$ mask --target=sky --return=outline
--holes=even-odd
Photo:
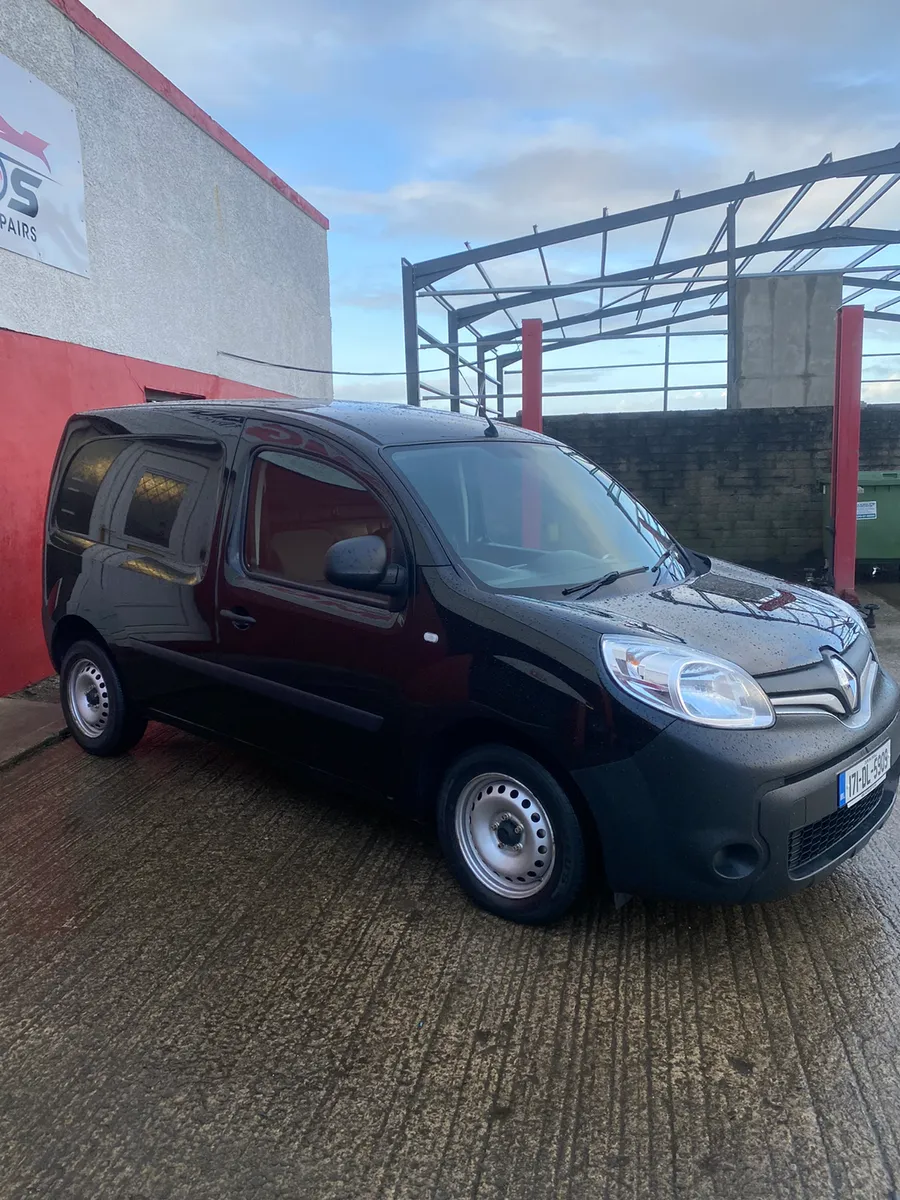
[[[837,159],[900,143],[900,0],[482,0],[184,0],[88,0],[92,10],[329,218],[335,371],[402,371],[400,259],[419,260],[526,233],[668,199],[678,187],[684,195],[818,162],[830,150]],[[661,367],[623,365],[660,361],[661,342],[605,343],[557,354],[546,365],[578,369],[548,373],[548,390],[659,386]],[[669,380],[678,387],[708,382],[711,391],[678,393],[672,404],[695,407],[721,403],[722,365],[674,367]],[[661,227],[650,224],[610,240],[610,270],[652,261]],[[547,252],[553,281],[598,273],[600,247],[595,240]],[[337,378],[334,394],[351,399],[404,399],[403,378]],[[668,253],[698,253],[712,240],[719,213],[676,222]],[[548,401],[546,412],[658,406],[659,396],[571,397]],[[811,228],[826,216],[848,185],[816,188],[782,233]],[[495,284],[540,283],[540,262],[534,257],[490,264]],[[673,340],[673,357],[692,361],[723,357],[722,337]],[[779,205],[769,200],[743,206],[737,240],[753,240]],[[867,354],[900,351],[899,326],[867,322]],[[900,185],[863,219],[872,226],[900,224]],[[865,373],[874,378],[900,377],[900,358],[870,358]],[[900,399],[900,390],[890,383],[866,388],[866,399]],[[565,313],[596,305],[597,295],[568,301]],[[900,246],[872,261],[900,263]],[[474,286],[477,276],[455,278],[454,286]]]

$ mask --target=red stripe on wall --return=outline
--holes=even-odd
[[[144,388],[202,396],[208,399],[279,397],[283,394],[219,377],[122,356],[30,335],[0,330],[0,419],[3,431],[0,440],[0,630],[0,696],[53,673],[41,630],[43,521],[50,474],[62,429],[73,412],[144,402]]]
[[[323,214],[272,171],[142,56],[78,0],[49,0],[76,26],[191,121],[253,171],[267,183],[326,230],[330,222]]]

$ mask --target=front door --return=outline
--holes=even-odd
[[[229,733],[302,761],[319,770],[380,789],[390,785],[388,746],[402,738],[405,721],[404,679],[409,667],[411,601],[335,587],[324,579],[326,550],[340,539],[373,534],[385,540],[390,562],[412,567],[400,513],[372,469],[338,445],[296,429],[268,426],[252,428],[238,458],[227,545],[218,589],[218,659],[234,700]]]

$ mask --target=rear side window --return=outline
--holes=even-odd
[[[98,493],[113,462],[129,443],[121,439],[102,439],[90,443],[79,450],[72,459],[66,471],[60,487],[54,513],[54,523],[61,530],[89,537],[91,530],[91,521]]]
[[[206,564],[217,511],[224,455],[219,443],[161,439],[111,438],[91,442],[79,449],[64,472],[52,518],[57,529],[104,545],[168,559],[190,568]]]
[[[157,546],[169,547],[174,527],[187,491],[187,483],[181,479],[157,472],[147,471],[141,475],[133,492],[126,516],[124,530],[125,536],[138,539]]]
[[[327,550],[337,541],[361,535],[377,535],[384,541],[390,558],[395,541],[391,516],[379,499],[363,483],[329,464],[289,452],[267,451],[255,457],[251,473],[244,545],[244,559],[249,571],[299,584],[325,585],[324,563]]]

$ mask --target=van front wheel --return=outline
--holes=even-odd
[[[446,774],[438,800],[438,831],[445,857],[457,880],[475,902],[491,913],[519,923],[538,924],[561,918],[573,905],[583,889],[585,877],[585,847],[579,820],[564,790],[545,768],[525,754],[503,745],[489,745],[470,751],[458,759]]]
[[[121,754],[132,748],[142,738],[147,722],[145,716],[126,698],[115,666],[107,653],[97,643],[85,639],[77,642],[67,651],[60,668],[60,699],[68,728],[73,738],[89,753],[106,757]]]

